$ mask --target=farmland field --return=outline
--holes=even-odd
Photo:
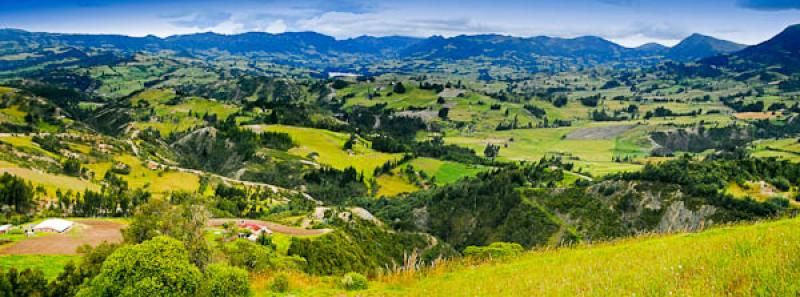
[[[366,176],[372,176],[374,169],[382,165],[389,160],[395,160],[400,158],[401,154],[388,154],[375,151],[370,148],[370,143],[361,139],[354,147],[352,151],[345,151],[343,147],[349,136],[345,134],[319,129],[277,125],[269,125],[265,126],[250,126],[249,128],[255,131],[267,131],[288,133],[299,146],[289,150],[294,155],[311,159],[316,162],[327,165],[340,170],[351,166]]]

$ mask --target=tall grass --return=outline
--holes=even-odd
[[[484,262],[475,262],[466,260],[450,261],[438,261],[433,265],[423,269],[413,264],[414,258],[408,257],[405,267],[375,278],[367,291],[348,293],[320,281],[307,291],[299,287],[292,294],[302,296],[338,296],[351,294],[359,296],[637,296],[798,296],[800,292],[800,238],[800,219],[785,219],[779,221],[724,227],[698,233],[667,235],[649,235],[605,243],[533,251],[515,259]]]
[[[511,262],[469,267],[426,278],[408,288],[402,295],[421,296],[633,296],[796,296],[800,291],[800,235],[800,220],[792,219],[749,226],[724,227],[701,233],[630,239],[604,244],[533,252]]]

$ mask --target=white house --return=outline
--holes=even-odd
[[[48,219],[34,226],[33,230],[37,232],[55,232],[62,233],[70,229],[74,224],[73,222],[61,219]]]

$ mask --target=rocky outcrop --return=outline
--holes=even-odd
[[[703,229],[713,223],[710,217],[716,213],[716,207],[705,205],[694,211],[691,210],[686,207],[683,201],[676,201],[667,208],[658,225],[656,231],[661,233],[668,232],[693,231],[698,231]]]

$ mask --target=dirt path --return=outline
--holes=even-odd
[[[45,255],[77,255],[77,247],[87,244],[95,246],[105,241],[118,243],[122,242],[123,238],[120,231],[124,226],[123,224],[110,221],[88,220],[74,220],[75,224],[71,230],[61,234],[53,234],[24,240],[8,246],[0,250],[0,255],[32,255],[36,254]]]
[[[233,221],[238,224],[247,223],[252,223],[262,225],[277,233],[296,236],[311,236],[324,234],[333,231],[330,229],[305,229],[287,226],[271,222],[251,219],[221,218],[222,219],[213,219],[209,220],[208,225],[212,227],[218,227],[224,224],[224,223]]]

